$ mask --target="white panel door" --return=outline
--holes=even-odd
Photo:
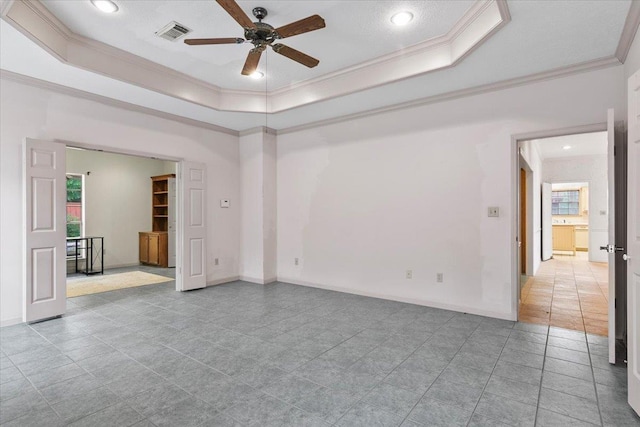
[[[66,187],[65,144],[27,139],[24,145],[24,206],[25,212],[24,241],[26,264],[23,297],[24,302],[23,321],[30,322],[46,319],[64,314],[66,307]]]
[[[615,250],[616,244],[615,227],[615,158],[614,154],[615,144],[615,127],[614,110],[610,108],[607,112],[607,139],[608,143],[607,150],[608,197],[608,240],[609,244],[614,250],[608,252],[608,322],[608,344],[609,362],[615,365],[615,286],[615,263],[616,255]]]
[[[181,242],[182,250],[180,251],[182,255],[179,264],[179,273],[176,283],[178,290],[184,291],[202,288],[206,287],[206,236],[207,232],[206,225],[206,172],[204,164],[184,161],[181,165],[180,178],[181,182],[180,200],[182,236]]]
[[[168,181],[168,232],[168,267],[176,267],[176,215],[177,208],[176,189],[176,178],[169,178]]]
[[[640,415],[640,194],[640,70],[628,80],[628,178],[627,231],[627,252],[625,258],[627,258],[627,319],[628,343],[627,349],[628,371],[628,401],[635,411]],[[610,282],[609,287],[613,287]]]
[[[553,247],[552,242],[552,184],[548,183],[542,183],[542,262],[552,258]]]

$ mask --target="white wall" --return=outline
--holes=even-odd
[[[139,264],[138,231],[151,231],[151,176],[162,175],[166,170],[175,169],[175,163],[140,157],[85,150],[66,149],[66,168],[68,173],[84,174],[85,194],[84,204],[85,214],[85,236],[104,236],[104,267],[106,268]]]
[[[240,277],[244,280],[255,282],[262,282],[264,278],[264,253],[263,230],[264,209],[263,202],[263,138],[262,133],[253,133],[240,138],[239,146],[241,167],[240,171],[241,177],[241,243],[240,247],[241,251]]]
[[[276,280],[277,235],[276,230],[276,136],[272,133],[261,129],[255,132],[240,137],[241,181],[241,260],[240,277],[245,280],[257,283],[268,283]]]
[[[381,114],[278,135],[278,276],[279,280],[407,301],[512,319],[516,316],[514,264],[516,155],[512,135],[605,122],[607,107],[622,108],[625,98],[622,66],[600,70],[480,95]],[[499,206],[500,218],[487,218],[488,206]],[[444,272],[444,283],[436,283],[437,272]],[[413,280],[405,279],[406,269],[413,269]],[[292,261],[296,256],[302,261],[297,268]]]
[[[596,262],[607,262],[608,257],[606,252],[600,251],[598,247],[608,245],[608,188],[607,155],[597,155],[595,156],[588,156],[547,159],[543,160],[543,181],[551,183],[584,182],[589,183],[589,260]]]
[[[263,185],[264,209],[263,213],[264,241],[264,278],[265,282],[275,281],[277,277],[277,140],[275,135],[271,133],[265,133],[263,144]]]
[[[239,176],[238,137],[118,108],[2,79],[0,95],[0,171],[1,187],[0,202],[3,208],[0,212],[0,233],[2,240],[0,252],[0,323],[6,324],[19,320],[22,314],[23,258],[22,201],[22,146],[25,137],[49,140],[59,139],[97,145],[108,149],[151,153],[159,157],[180,158],[202,162],[207,165],[208,232],[207,261],[209,282],[223,281],[239,276],[239,207]],[[231,209],[221,209],[218,201],[223,198],[231,199]],[[220,265],[214,269],[213,258],[220,258]]]

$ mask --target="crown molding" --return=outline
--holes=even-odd
[[[318,127],[340,123],[360,118],[413,108],[436,103],[498,91],[543,81],[566,77],[577,74],[621,65],[617,57],[611,56],[578,64],[516,78],[494,83],[487,84],[465,89],[432,96],[391,106],[374,109],[343,116],[285,128],[278,130],[278,135],[293,133]]]
[[[10,8],[14,1],[15,0],[0,0],[0,15],[4,15],[5,11],[6,11]]]
[[[510,20],[506,0],[478,0],[445,35],[433,38],[385,56],[313,79],[268,92],[265,104],[265,92],[229,90],[213,85],[106,44],[75,34],[58,19],[38,0],[12,0],[3,4],[2,18],[63,63],[112,78],[202,106],[220,111],[262,113],[276,113],[362,91],[447,67],[454,66]]]
[[[343,96],[374,88],[438,70],[454,66],[510,21],[510,16],[506,2],[501,0],[483,0],[475,3],[446,35],[433,38],[409,47],[369,61],[312,79],[269,92],[268,96],[269,112],[281,112],[302,106]],[[300,94],[304,94],[306,103],[299,103]]]
[[[621,63],[625,63],[633,41],[640,25],[640,2],[632,0],[629,12],[627,16],[619,42],[619,43],[615,52],[615,56]]]
[[[353,120],[360,118],[398,111],[451,100],[488,93],[539,82],[607,68],[621,65],[617,57],[607,57],[596,60],[500,82],[488,84],[420,99],[382,108],[374,109],[335,118],[323,120],[281,129],[275,129],[264,126],[260,126],[239,131],[183,117],[99,95],[0,69],[0,79],[11,81],[30,86],[49,90],[62,94],[72,96],[131,111],[146,114],[192,126],[240,137],[258,133],[265,133],[275,135],[282,135]],[[540,138],[539,134],[521,134],[518,139],[532,139],[536,137]]]
[[[164,119],[170,120],[187,125],[218,132],[234,136],[239,136],[239,132],[235,130],[220,126],[184,117],[149,108],[84,91],[31,77],[5,70],[0,69],[0,79],[14,82],[34,87],[52,91],[64,95],[71,96],[130,111],[150,115]]]
[[[257,126],[259,127],[250,128],[239,132],[239,137],[243,137],[255,134],[277,135],[277,130],[275,129],[264,126]]]

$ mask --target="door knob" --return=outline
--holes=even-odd
[[[600,246],[600,250],[603,250],[609,252],[607,253],[611,253],[618,252],[626,250],[625,249],[621,247],[616,247],[615,245],[609,244],[605,246]]]
[[[626,254],[623,254],[622,256],[623,260],[627,261],[631,259],[631,257]]]

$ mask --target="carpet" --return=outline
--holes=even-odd
[[[77,278],[67,279],[67,297],[74,297],[84,295],[104,292],[126,288],[143,286],[171,281],[172,278],[139,271],[121,273],[105,275],[99,275]]]

